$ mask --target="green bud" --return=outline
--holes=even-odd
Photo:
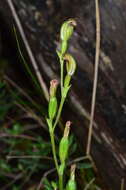
[[[55,117],[57,110],[57,101],[56,94],[58,83],[59,82],[55,79],[51,81],[50,84],[50,98],[48,108],[49,119],[53,120],[54,116]]]
[[[56,114],[57,110],[57,98],[55,97],[51,97],[49,101],[48,111],[49,117],[52,121],[53,120]]]
[[[66,66],[67,74],[71,76],[73,75],[76,69],[76,62],[73,57],[73,56],[69,54],[65,54],[64,59],[65,62],[66,60]]]
[[[66,159],[68,154],[69,144],[69,137],[68,139],[70,128],[71,122],[69,121],[67,121],[66,124],[64,131],[64,134],[60,142],[59,149],[59,155],[61,163],[61,164],[65,164],[64,163]]]
[[[49,89],[50,98],[54,97],[55,96],[56,96],[57,87],[58,85],[58,81],[55,79],[54,79],[50,81],[50,91]]]
[[[76,166],[74,163],[71,167],[71,171],[70,180],[69,180],[67,185],[66,190],[76,190],[77,189],[76,185],[75,176],[75,170]]]
[[[59,155],[61,163],[64,163],[66,159],[68,154],[68,150],[69,144],[68,138],[65,138],[63,137],[60,142],[59,151]]]
[[[62,41],[68,41],[70,38],[73,32],[74,28],[76,25],[76,21],[73,19],[69,19],[69,20],[64,22],[62,25],[60,33],[60,37]]]

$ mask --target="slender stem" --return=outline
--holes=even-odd
[[[99,4],[99,0],[95,0],[96,10],[96,46],[95,61],[95,69],[94,74],[93,89],[92,97],[91,110],[91,117],[89,126],[88,139],[87,146],[86,155],[90,155],[91,146],[92,136],[93,128],[94,114],[95,110],[96,96],[97,89],[98,77],[98,69],[99,65],[100,49],[100,15]]]
[[[59,177],[59,190],[63,190],[63,175],[59,174],[59,168],[56,154],[56,149],[54,135],[54,131],[50,132],[51,141],[53,156],[54,160],[56,169]]]
[[[62,95],[63,83],[63,71],[64,73],[63,69],[64,63],[62,56],[61,55],[60,61],[61,69],[60,67],[61,71],[61,93]]]
[[[59,169],[58,171],[59,168],[56,154],[56,149],[54,137],[54,132],[52,132],[54,131],[50,132],[51,141],[52,149],[53,156],[56,168],[58,175],[59,173]]]
[[[59,190],[63,190],[63,175],[59,175]]]
[[[61,100],[58,111],[57,116],[55,122],[53,126],[53,131],[54,131],[57,124],[59,120],[62,110],[65,99],[66,98],[62,97]]]

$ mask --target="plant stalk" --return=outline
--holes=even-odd
[[[50,133],[51,143],[52,147],[52,151],[55,164],[58,175],[59,173],[59,169],[58,171],[59,168],[56,154],[56,149],[54,137],[54,131],[53,131],[51,132]]]
[[[54,135],[54,131],[52,131],[51,133],[50,131],[51,142],[53,155],[54,161],[58,175],[59,179],[59,190],[63,190],[63,175],[59,174],[59,168],[56,154],[56,149]]]
[[[62,56],[61,56],[60,60],[61,72],[61,93],[62,95],[63,83],[63,71],[64,73],[63,69],[64,63]]]
[[[53,131],[54,131],[57,124],[59,120],[62,110],[65,99],[66,98],[62,97],[61,100],[58,111],[57,116],[55,122],[53,126]]]
[[[63,175],[59,174],[59,190],[63,190]]]

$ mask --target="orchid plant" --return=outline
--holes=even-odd
[[[74,29],[76,25],[76,21],[73,19],[68,19],[70,20],[64,22],[61,27],[60,34],[60,39],[61,43],[60,46],[60,50],[57,50],[57,54],[59,58],[60,66],[60,83],[61,95],[60,104],[58,105],[56,93],[57,93],[58,84],[59,84],[58,80],[55,79],[51,80],[50,84],[49,95],[50,95],[49,99],[48,108],[48,117],[46,118],[49,129],[50,139],[51,139],[52,151],[56,169],[57,170],[58,178],[58,184],[54,182],[52,182],[52,186],[54,190],[58,189],[61,190],[76,190],[75,171],[76,166],[75,164],[71,166],[70,178],[66,184],[65,185],[64,178],[64,174],[66,167],[67,166],[66,161],[68,157],[69,145],[69,135],[71,123],[71,121],[67,121],[65,125],[63,136],[60,141],[59,146],[59,152],[58,157],[56,152],[55,137],[55,130],[59,121],[63,108],[63,106],[69,91],[71,87],[71,79],[75,72],[76,68],[76,62],[72,55],[68,53],[67,52],[69,45],[69,40],[71,37],[73,33]],[[66,69],[66,72],[64,72],[64,69]],[[64,77],[64,73],[66,73],[65,75]]]

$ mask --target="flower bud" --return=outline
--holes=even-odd
[[[58,82],[55,78],[54,81],[53,79],[50,83],[50,98],[48,108],[49,119],[51,119],[51,120],[55,117],[57,110],[57,101],[56,94]]]
[[[48,109],[49,118],[52,120],[53,120],[56,114],[57,110],[57,98],[56,97],[52,97],[51,99],[50,97]]]
[[[69,54],[65,54],[64,59],[65,62],[66,60],[66,66],[67,74],[71,76],[73,75],[76,69],[76,62],[73,57],[73,56]]]
[[[73,19],[69,19],[69,20],[64,22],[62,25],[60,33],[60,37],[62,41],[68,41],[70,38],[73,32],[74,27],[76,26],[76,21]]]
[[[49,89],[50,98],[54,97],[55,96],[56,96],[57,87],[58,85],[58,81],[55,79],[54,79],[50,81],[50,91]]]
[[[70,180],[69,180],[67,185],[66,190],[76,190],[77,189],[76,185],[75,176],[75,171],[76,165],[75,164],[71,166],[71,173]]]
[[[64,163],[66,159],[68,154],[69,144],[69,137],[68,139],[70,128],[71,122],[69,121],[67,121],[66,124],[64,131],[64,134],[60,142],[59,149],[59,155],[61,163],[62,165]]]

